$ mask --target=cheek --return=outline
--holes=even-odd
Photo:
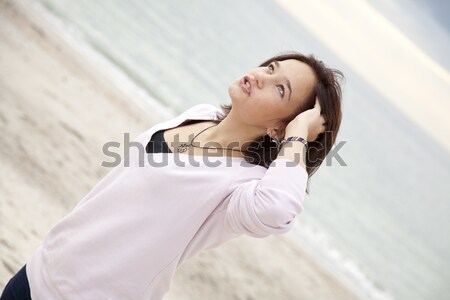
[[[269,91],[265,91],[254,94],[250,97],[243,93],[240,87],[235,84],[229,85],[228,92],[234,109],[239,112],[240,118],[249,124],[266,126],[266,122],[277,118],[283,114],[282,104],[280,99],[277,99],[274,95],[269,93]]]
[[[268,119],[272,119],[283,113],[286,107],[285,102],[281,99],[272,93],[268,91],[264,91],[264,92],[254,96],[254,103],[258,105],[259,109],[259,112],[263,115]]]
[[[266,103],[255,101],[252,103],[248,102],[241,105],[241,117],[251,124],[255,125],[259,125],[266,126],[266,121],[270,120],[274,118],[274,110],[271,106],[266,104]]]

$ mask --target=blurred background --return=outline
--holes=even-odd
[[[300,246],[305,247],[324,265],[364,299],[447,299],[450,292],[450,121],[448,117],[450,110],[450,22],[448,16],[450,1],[403,0],[389,1],[362,0],[318,1],[272,0],[231,1],[179,0],[155,1],[131,0],[126,1],[40,0],[25,2],[43,12],[61,34],[65,34],[75,41],[80,52],[98,62],[94,68],[103,70],[117,86],[133,96],[133,101],[142,107],[151,107],[161,120],[175,115],[196,104],[209,103],[216,105],[230,102],[227,91],[228,85],[267,58],[284,51],[294,50],[314,55],[331,67],[341,70],[346,78],[343,88],[343,122],[336,144],[340,145],[337,152],[343,162],[331,157],[311,179],[311,195],[305,201],[305,210],[297,220],[294,234]],[[7,76],[4,67],[0,76]]]

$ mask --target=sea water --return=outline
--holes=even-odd
[[[30,2],[49,13],[48,17],[57,19],[67,31],[77,35],[80,48],[87,47],[98,58],[99,66],[110,65],[110,74],[116,72],[116,81],[134,87],[135,95],[154,106],[164,119],[199,103],[229,103],[228,86],[238,78],[270,56],[286,50],[297,50],[307,54],[313,53],[328,64],[343,71],[347,79],[344,88],[342,128],[335,145],[342,160],[332,159],[313,176],[311,182],[311,195],[305,200],[305,211],[298,217],[295,229],[299,242],[365,299],[446,299],[450,293],[450,238],[448,214],[450,210],[450,154],[437,144],[331,52],[316,38],[292,19],[273,2],[268,0],[238,1],[210,1],[204,0],[182,1],[142,1],[40,0]]]

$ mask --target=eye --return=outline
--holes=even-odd
[[[280,93],[281,96],[284,97],[285,91],[285,89],[283,85],[278,85],[277,88]]]
[[[284,85],[279,85],[278,84],[277,89],[279,92],[282,98],[283,96],[284,98],[285,93],[285,89]],[[272,63],[267,66],[267,67],[271,74],[274,72],[274,67]]]

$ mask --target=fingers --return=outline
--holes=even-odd
[[[321,132],[325,132],[326,128],[326,124],[327,124],[325,119],[323,115],[321,115],[321,119],[322,123],[321,128]]]
[[[320,122],[321,126],[320,127],[320,131],[321,133],[325,132],[326,128],[326,121],[323,115],[321,114],[320,117]],[[316,95],[316,100],[314,108],[318,110],[321,113],[321,109],[319,101],[319,99]]]
[[[316,99],[315,97],[316,101],[315,102],[314,108],[318,108],[320,112],[321,109],[319,101],[319,99],[316,95]]]

